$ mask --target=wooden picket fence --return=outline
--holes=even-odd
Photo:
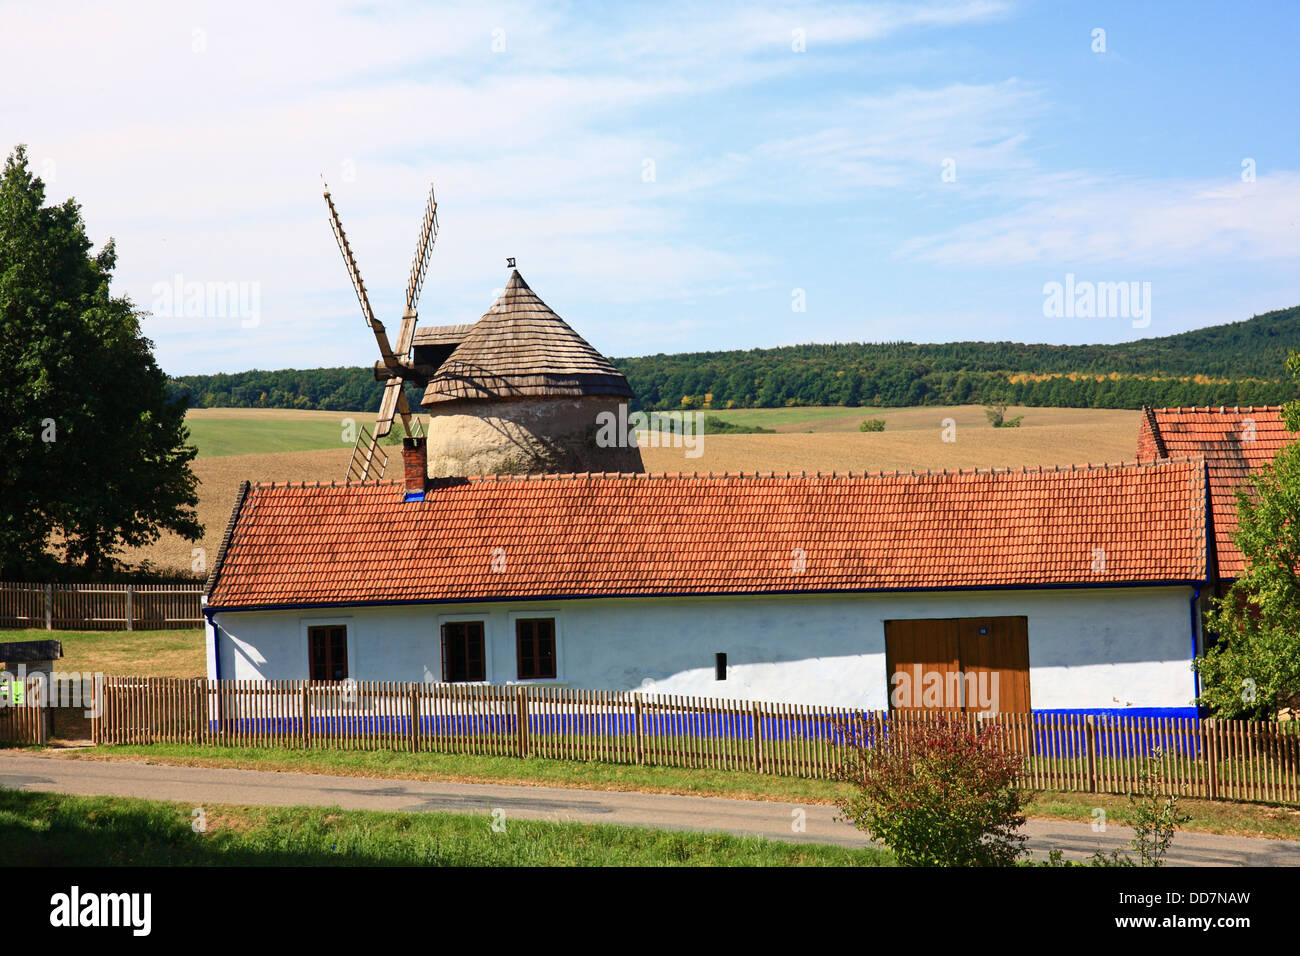
[[[822,779],[834,776],[845,761],[854,737],[871,746],[892,734],[907,735],[941,716],[935,713],[860,711],[841,708],[548,687],[379,682],[227,681],[107,677],[92,729],[96,744],[174,742],[241,747],[338,748],[494,755],[733,770]],[[1036,713],[962,718],[993,726],[1003,743],[1025,755],[1024,786],[1041,790],[1125,793],[1137,787],[1139,769],[1149,759],[1158,758],[1169,792],[1187,796],[1300,804],[1300,722],[1279,723]]]
[[[5,681],[0,683],[0,742],[8,744],[29,745],[42,745],[46,744],[49,724],[47,703],[42,697],[43,691],[41,685],[35,681],[20,685],[16,682]]]
[[[63,629],[120,630],[195,627],[202,625],[201,602],[203,583],[141,584],[57,584],[22,582],[0,582],[0,627]]]

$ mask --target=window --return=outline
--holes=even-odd
[[[484,625],[482,621],[449,622],[442,626],[442,669],[444,682],[481,682],[486,680],[484,645]]]
[[[715,656],[715,679],[719,681],[725,681],[727,678],[727,654],[724,652],[718,652]]]
[[[554,618],[516,620],[518,680],[556,678],[555,623]]]
[[[312,681],[342,681],[348,678],[347,653],[347,628],[339,626],[308,627],[309,656],[310,676]]]

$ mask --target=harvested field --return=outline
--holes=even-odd
[[[1026,416],[1020,428],[991,428],[981,406],[895,409],[849,409],[851,416],[827,415],[795,422],[796,413],[829,409],[783,409],[720,413],[726,420],[778,429],[776,434],[704,435],[701,456],[688,459],[685,448],[642,448],[643,461],[649,471],[794,471],[865,471],[1023,466],[1134,461],[1140,412],[1123,410],[1009,408],[1007,417]],[[886,422],[885,432],[864,433],[857,430],[861,420],[878,417]],[[955,421],[955,441],[944,441],[943,419]]]
[[[189,574],[192,566],[192,548],[203,548],[206,567],[215,559],[241,481],[327,481],[344,479],[352,449],[343,447],[334,449],[271,454],[237,455],[196,459],[191,465],[200,482],[198,514],[206,533],[202,541],[191,543],[169,533],[152,546],[126,552],[125,559],[134,563],[148,558],[157,567]],[[400,470],[400,455],[395,464]]]

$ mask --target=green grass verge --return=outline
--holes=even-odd
[[[1260,838],[1300,840],[1300,808],[1256,803],[1240,803],[1180,797],[1178,807],[1191,815],[1191,820],[1178,829],[1185,831]],[[1103,808],[1108,825],[1132,826],[1136,822],[1128,800],[1124,795],[1062,792],[1040,792],[1034,794],[1026,810],[1027,814],[1032,817],[1092,823],[1094,808]]]
[[[108,746],[67,755],[86,759],[131,759],[166,764],[400,779],[526,785],[708,796],[828,805],[850,791],[845,783],[729,771],[474,755],[314,749],[210,747],[178,744]],[[1260,804],[1182,798],[1179,805],[1193,817],[1182,830],[1242,836],[1300,840],[1300,808]],[[1047,791],[1032,793],[1027,809],[1027,816],[1092,824],[1094,808],[1103,808],[1111,825],[1133,824],[1127,800],[1123,795]]]
[[[493,832],[487,815],[346,811],[335,808],[216,806],[203,807],[204,832],[195,832],[194,808],[187,804],[112,797],[86,797],[27,791],[0,791],[0,845],[4,845],[4,864],[18,866],[174,865],[277,866],[363,865],[486,866],[878,866],[892,863],[889,853],[871,848],[855,849],[816,844],[793,844],[720,834],[677,832],[626,827],[506,819],[504,832]]]

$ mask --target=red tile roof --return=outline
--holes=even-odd
[[[1237,523],[1235,490],[1249,474],[1272,460],[1282,447],[1300,436],[1285,429],[1280,406],[1261,407],[1145,409],[1138,442],[1138,460],[1145,462],[1181,457],[1203,457],[1207,462],[1219,573],[1223,578],[1235,578],[1245,569],[1245,560],[1231,539]]]
[[[1203,463],[1180,460],[1147,465],[875,475],[535,476],[432,480],[425,501],[404,502],[403,484],[252,486],[241,501],[210,586],[209,604],[218,607],[414,602],[515,598],[889,590],[1204,580],[1206,569],[1206,501]]]

